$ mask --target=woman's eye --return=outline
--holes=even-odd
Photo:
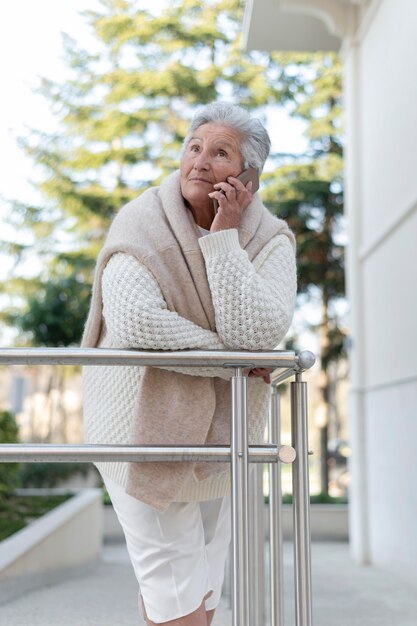
[[[190,151],[193,152],[198,152],[199,150],[199,146],[196,144],[194,144],[190,146]]]
[[[223,157],[227,156],[227,153],[223,150],[218,150],[218,155]]]

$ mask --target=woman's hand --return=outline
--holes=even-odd
[[[271,381],[270,376],[273,370],[273,368],[255,368],[251,369],[249,368],[245,368],[244,370],[244,374],[247,374],[249,378],[250,377],[262,377],[265,383],[270,384]]]
[[[249,205],[252,199],[252,181],[249,181],[246,186],[237,178],[230,176],[227,181],[214,184],[215,191],[208,194],[210,198],[216,199],[219,205],[217,213],[212,223],[210,231],[212,233],[232,228],[238,228],[241,220],[244,209]]]

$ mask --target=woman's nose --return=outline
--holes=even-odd
[[[194,161],[194,167],[197,169],[208,169],[209,165],[208,154],[203,151],[196,156],[196,157]]]

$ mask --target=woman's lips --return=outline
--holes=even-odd
[[[193,182],[200,182],[212,185],[213,187],[214,183],[210,181],[199,177],[195,177],[195,178],[188,179]]]

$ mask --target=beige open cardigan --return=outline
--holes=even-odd
[[[205,329],[215,331],[214,311],[203,257],[198,243],[199,233],[190,211],[186,207],[180,191],[179,172],[175,172],[166,178],[160,187],[151,188],[121,209],[112,224],[106,241],[97,261],[91,305],[82,343],[83,347],[97,347],[105,332],[102,311],[101,281],[104,268],[112,255],[121,252],[132,255],[152,273],[160,288],[169,309]],[[219,378],[191,376],[161,369],[146,367],[139,383],[136,417],[130,443],[153,445],[162,444],[177,444],[190,445],[227,443],[230,439],[230,387],[228,382]],[[165,510],[175,497],[192,471],[198,480],[203,480],[220,469],[217,464],[203,463],[130,463],[126,492],[160,510]],[[285,222],[272,216],[263,205],[257,193],[243,215],[239,231],[239,242],[251,261],[273,237],[284,233],[294,245],[294,237]]]

